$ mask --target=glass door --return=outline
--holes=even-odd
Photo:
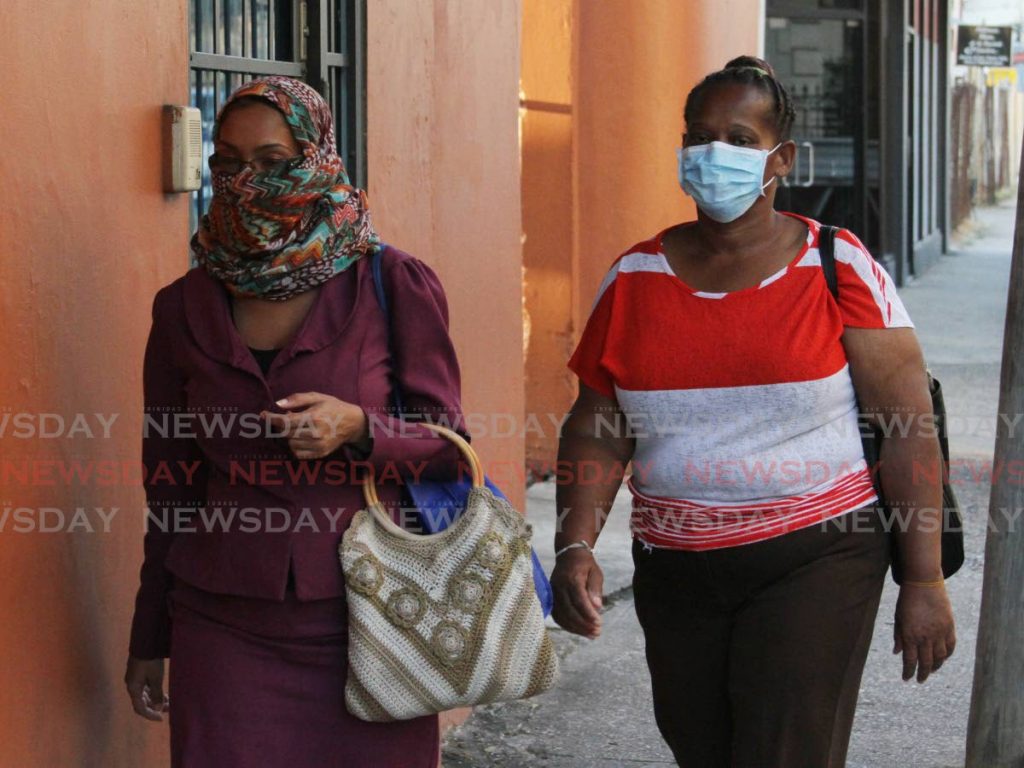
[[[822,222],[852,229],[871,248],[877,232],[877,208],[870,217],[869,187],[878,188],[878,135],[869,140],[867,125],[872,110],[865,93],[865,19],[861,10],[823,10],[817,3],[769,3],[765,41],[767,59],[793,97],[796,114],[792,136],[798,147],[796,167],[777,192],[775,207],[805,215]]]

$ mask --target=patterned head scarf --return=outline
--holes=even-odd
[[[315,90],[303,82],[286,77],[274,76],[252,80],[234,91],[218,115],[214,135],[218,133],[226,109],[243,97],[263,99],[282,113],[301,151],[302,159],[277,170],[256,172],[250,166],[235,174],[213,173],[214,196],[190,245],[195,258],[210,274],[223,282],[232,295],[284,300],[317,286],[379,247],[379,239],[372,227],[364,192],[352,186],[336,149],[333,121],[328,104]]]

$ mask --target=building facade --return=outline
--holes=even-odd
[[[3,764],[99,766],[166,765],[166,731],[133,715],[121,681],[141,551],[145,501],[136,475],[141,425],[141,364],[154,293],[189,269],[187,242],[210,192],[167,195],[162,186],[161,112],[166,104],[195,104],[204,112],[207,153],[211,117],[235,84],[260,72],[302,75],[330,97],[339,127],[339,148],[355,180],[367,188],[376,227],[385,240],[422,258],[440,274],[449,298],[452,333],[462,365],[464,405],[489,474],[521,507],[528,467],[536,477],[551,471],[559,423],[576,393],[566,365],[605,270],[624,248],[696,212],[677,186],[675,160],[686,93],[701,77],[744,52],[766,55],[798,96],[801,162],[779,204],[857,230],[900,281],[919,273],[946,245],[946,10],[939,0],[394,0],[61,0],[45,15],[31,0],[5,0],[0,5],[0,92],[3,96],[0,226],[8,244],[0,302],[0,354],[9,374],[0,381],[0,416],[103,414],[113,425],[88,436],[2,435],[0,514],[34,509],[35,528],[0,530],[4,614],[0,638],[6,668],[0,715]],[[126,467],[113,481],[53,475],[52,465]],[[43,529],[43,509],[50,520],[86,509],[94,530]],[[118,510],[105,527],[94,510]],[[25,476],[26,465],[52,468]]]

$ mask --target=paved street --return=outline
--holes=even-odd
[[[901,663],[892,653],[892,618],[897,591],[891,580],[887,583],[865,672],[848,764],[852,768],[945,768],[963,765],[979,604],[989,488],[984,462],[991,459],[1014,209],[1009,203],[996,208],[977,210],[974,231],[919,280],[901,290],[934,374],[942,381],[951,422],[951,439],[958,493],[965,513],[967,563],[948,584],[958,624],[958,646],[955,655],[924,686],[900,680]],[[484,707],[448,737],[444,752],[444,768],[512,767],[593,768],[675,764],[654,726],[641,632],[633,611],[628,528],[628,494],[623,491],[596,551],[606,575],[607,602],[602,637],[592,642],[555,629],[553,633],[563,662],[563,677],[556,690],[530,700]],[[535,528],[535,545],[550,572],[552,560],[554,486],[545,482],[530,488],[527,514]]]

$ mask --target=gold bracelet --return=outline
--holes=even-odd
[[[946,581],[943,579],[932,581],[903,581],[900,586],[909,586],[933,588],[943,586]]]

